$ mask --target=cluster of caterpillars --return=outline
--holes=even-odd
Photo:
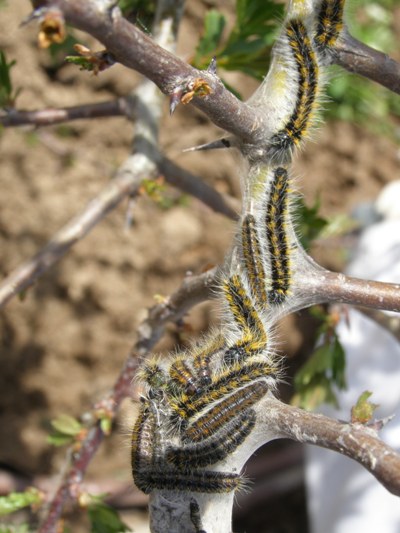
[[[184,353],[171,356],[170,361],[150,360],[141,366],[140,377],[146,388],[146,394],[141,400],[140,411],[132,432],[132,471],[136,485],[146,493],[159,490],[211,493],[231,492],[244,486],[244,481],[239,473],[214,471],[212,466],[224,460],[250,437],[257,418],[254,406],[275,386],[279,372],[279,364],[269,345],[268,312],[285,304],[291,296],[294,262],[292,251],[297,244],[290,217],[290,181],[288,167],[293,151],[306,136],[314,120],[320,88],[320,70],[342,30],[343,0],[324,0],[315,7],[315,12],[301,15],[300,0],[291,5],[274,52],[275,64],[279,64],[281,58],[292,70],[289,76],[298,89],[292,105],[266,142],[265,158],[255,164],[258,182],[257,194],[244,199],[244,209],[234,249],[222,273],[220,283],[221,297],[226,310],[225,320],[221,328],[203,342]]]

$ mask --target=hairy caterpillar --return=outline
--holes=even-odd
[[[251,214],[247,214],[243,219],[241,233],[242,251],[245,268],[251,292],[253,297],[261,307],[267,306],[267,297],[265,287],[266,281],[264,265],[266,260],[263,257],[260,242],[257,233],[255,217]]]
[[[224,354],[223,363],[228,366],[231,366],[237,363],[242,363],[250,358],[261,354],[267,348],[267,339],[263,338],[264,328],[261,333],[253,332],[250,330],[245,331],[241,338],[229,347]]]
[[[246,488],[247,484],[243,477],[237,474],[207,471],[202,471],[180,472],[176,470],[170,470],[164,469],[161,471],[157,469],[149,469],[142,471],[135,476],[135,482],[138,488],[147,494],[151,493],[155,489],[163,490],[195,492],[210,493],[227,493]]]
[[[268,293],[269,298],[272,303],[277,304],[282,303],[287,296],[289,292],[291,276],[290,257],[290,244],[288,234],[288,174],[286,168],[279,167],[274,170],[267,203],[265,217],[265,228],[267,244],[269,252],[271,275],[271,287]]]
[[[208,466],[222,460],[235,450],[238,446],[242,444],[254,427],[256,418],[255,412],[250,409],[240,414],[239,416],[221,428],[218,432],[201,442],[178,447],[169,447],[166,452],[167,461],[182,470],[201,467]]]
[[[157,360],[149,360],[144,363],[138,372],[137,376],[139,380],[144,381],[148,385],[149,389],[149,397],[154,398],[162,390],[167,387],[168,377],[163,369],[160,365]]]
[[[212,382],[211,362],[218,352],[220,352],[225,346],[226,342],[222,334],[220,333],[210,338],[212,339],[206,341],[205,346],[196,350],[193,357],[193,365],[200,382],[203,386],[207,386]]]
[[[243,410],[252,406],[260,400],[267,392],[269,388],[268,384],[264,381],[255,381],[255,382],[237,391],[215,405],[198,418],[188,427],[184,433],[184,438],[186,442],[198,442],[203,440],[210,436],[225,424],[229,422]]]
[[[236,363],[214,377],[211,386],[208,388],[190,398],[183,396],[175,398],[171,401],[171,406],[181,418],[187,419],[199,412],[207,406],[240,388],[262,377],[273,375],[274,370],[269,363],[261,361],[250,362],[243,364]]]
[[[317,18],[316,27],[314,38],[314,41],[321,51],[322,50],[334,46],[343,28],[343,13],[345,0],[323,0],[321,3]]]
[[[269,129],[255,149],[239,145],[247,161],[248,175],[244,189],[245,201],[235,247],[225,264],[219,285],[225,306],[226,316],[220,330],[182,355],[174,356],[164,368],[154,360],[142,368],[141,377],[148,385],[148,398],[143,404],[132,433],[132,470],[137,486],[147,493],[157,490],[187,491],[209,493],[230,492],[244,486],[243,478],[235,473],[201,470],[241,452],[238,448],[250,435],[256,422],[257,404],[273,387],[278,378],[278,363],[275,355],[269,352],[270,321],[277,305],[290,301],[295,270],[293,248],[297,245],[290,217],[289,207],[290,191],[288,165],[294,151],[306,137],[313,123],[319,95],[324,49],[334,44],[341,30],[343,0],[322,0],[316,17],[310,11],[312,4],[297,0],[290,3],[290,12],[284,23],[280,39],[274,49],[271,69],[257,96],[248,102],[268,115]],[[196,519],[198,507],[191,513],[196,530],[201,531],[201,522]]]
[[[269,142],[270,150],[270,157],[273,159],[275,155],[292,149],[300,144],[308,130],[310,125],[315,106],[315,102],[318,92],[318,81],[319,69],[316,55],[313,48],[312,43],[305,25],[301,19],[291,19],[287,24],[285,28],[285,35],[296,65],[298,76],[297,95],[295,105],[292,113],[288,121],[283,128],[272,136]]]
[[[244,286],[239,276],[235,274],[223,283],[223,291],[230,310],[238,326],[245,331],[255,331],[260,338],[266,342],[266,334],[263,325],[251,300],[247,294]]]
[[[174,359],[169,369],[169,374],[172,380],[184,388],[185,391],[190,395],[200,392],[200,384],[197,379],[197,378],[192,370],[189,365],[182,356],[181,356]]]
[[[154,449],[153,445],[153,441],[155,429],[155,420],[148,401],[143,400],[141,404],[138,417],[132,431],[131,444],[131,461],[132,473],[134,478],[138,475],[143,468],[149,468],[153,460]]]

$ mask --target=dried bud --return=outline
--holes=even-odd
[[[190,80],[175,88],[171,95],[170,100],[170,114],[172,115],[177,106],[180,102],[185,105],[189,103],[194,97],[203,97],[211,94],[212,90],[207,81],[202,78],[195,78],[194,80]]]
[[[40,29],[38,37],[38,44],[40,48],[47,48],[54,43],[58,44],[64,41],[66,35],[65,22],[62,13],[58,11],[47,11],[40,23]]]

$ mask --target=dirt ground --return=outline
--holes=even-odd
[[[135,330],[157,294],[167,295],[178,287],[186,271],[199,272],[207,265],[220,263],[231,242],[234,224],[191,198],[165,211],[145,196],[133,206],[133,224],[125,229],[127,203],[121,204],[22,298],[12,300],[0,314],[0,469],[12,479],[52,481],[63,463],[65,451],[46,444],[51,419],[63,412],[79,416],[110,389],[135,338]],[[4,130],[0,136],[0,271],[2,278],[40,249],[51,236],[87,204],[105,185],[129,153],[133,126],[122,117],[72,123],[63,128],[55,126],[34,131],[30,127]],[[386,182],[398,178],[398,147],[391,141],[354,125],[336,122],[323,126],[294,165],[299,187],[309,203],[319,194],[324,215],[347,213],[360,202],[372,200]],[[126,95],[140,78],[118,65],[94,78],[70,65],[52,70],[47,52],[37,50],[35,24],[17,28],[30,7],[26,0],[14,0],[0,11],[0,48],[18,62],[12,72],[15,85],[23,89],[17,101],[18,108],[28,109],[82,104]],[[221,191],[239,196],[239,184],[234,161],[229,154],[181,154],[181,149],[218,137],[218,130],[194,108],[181,106],[171,119],[166,112],[161,129],[161,145],[166,154]],[[257,499],[245,498],[236,511],[235,531],[262,532],[308,531],[301,477],[301,453],[296,446],[283,449],[275,443],[274,450],[297,477],[287,490],[266,488],[257,492]],[[131,402],[125,402],[114,433],[105,443],[89,470],[88,480],[110,491],[115,484],[130,486],[129,450],[126,440]],[[207,2],[189,0],[180,36],[179,53],[184,59],[192,54]],[[286,322],[288,340],[283,348],[293,357],[310,349],[313,336],[312,322],[303,314]],[[206,328],[214,310],[209,303],[193,311],[186,319],[196,333]],[[144,499],[136,512],[126,508],[122,516],[137,532],[147,531]],[[240,75],[231,74],[228,81],[247,96],[257,84]],[[158,349],[171,349],[177,334],[173,325]],[[338,266],[337,254],[324,251],[318,254],[327,266]],[[283,487],[278,472],[271,473],[277,487]],[[87,531],[85,522],[73,531]],[[224,9],[229,10],[232,2],[224,1]],[[121,494],[114,499],[123,507]],[[92,43],[86,36],[81,42]]]

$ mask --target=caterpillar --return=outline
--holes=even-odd
[[[223,291],[230,310],[238,326],[245,331],[255,331],[258,337],[266,342],[266,335],[263,324],[259,317],[255,308],[246,292],[245,288],[238,274],[235,274],[223,283]]]
[[[196,350],[193,356],[193,365],[199,380],[202,386],[206,387],[212,382],[211,371],[211,362],[215,355],[223,349],[226,343],[224,337],[219,333],[206,342],[202,348]]]
[[[224,459],[241,445],[254,427],[256,418],[255,412],[249,408],[223,427],[217,432],[201,442],[178,447],[169,447],[166,451],[166,457],[168,461],[180,470],[184,470],[208,466]]]
[[[137,419],[132,431],[131,442],[131,466],[134,480],[143,468],[148,468],[152,464],[154,452],[153,441],[155,430],[155,419],[153,414],[151,411],[149,401],[142,399],[142,401]]]
[[[231,366],[237,363],[240,363],[264,352],[267,346],[267,338],[262,338],[265,332],[263,328],[261,335],[257,332],[253,332],[249,330],[245,331],[242,337],[229,347],[224,354],[223,363],[228,366]]]
[[[291,152],[293,148],[298,146],[308,131],[313,117],[315,107],[315,103],[318,93],[319,69],[317,58],[313,48],[312,43],[305,25],[302,20],[295,18],[289,20],[285,28],[285,36],[296,66],[298,78],[297,85],[297,93],[296,100],[293,111],[289,119],[282,129],[276,133],[272,135],[269,141],[269,156],[273,161],[277,155],[284,156],[285,152]]]
[[[154,399],[158,395],[160,395],[160,392],[167,387],[168,377],[163,369],[159,364],[157,360],[149,360],[144,363],[139,370],[137,376],[139,380],[144,381],[148,385],[149,389],[149,397]]]
[[[313,123],[320,90],[321,68],[326,50],[334,45],[342,29],[343,0],[319,0],[318,14],[314,17],[310,12],[311,2],[290,2],[291,12],[284,23],[280,39],[274,49],[271,69],[257,96],[249,103],[254,107],[258,105],[268,114],[269,129],[254,151],[250,146],[238,145],[248,164],[247,181],[244,186],[244,208],[235,246],[225,265],[219,284],[222,301],[227,312],[221,328],[201,344],[173,358],[164,367],[153,360],[142,367],[141,378],[148,386],[148,398],[142,402],[138,418],[132,431],[132,470],[137,487],[147,493],[157,490],[209,493],[229,493],[246,485],[243,477],[235,473],[205,470],[234,454],[252,433],[256,422],[257,404],[273,387],[278,378],[278,364],[274,355],[268,352],[270,332],[268,320],[273,318],[274,307],[289,301],[292,291],[294,266],[292,249],[297,245],[289,213],[290,189],[288,164],[294,151],[306,137]],[[195,500],[190,506],[190,517],[197,533],[202,533],[199,506]]]
[[[345,0],[322,0],[317,18],[314,41],[321,52],[329,48],[333,47],[336,43],[343,28],[343,13]]]
[[[181,418],[188,419],[212,403],[221,399],[225,396],[260,378],[273,374],[274,370],[268,362],[253,361],[245,364],[236,363],[214,377],[210,387],[188,399],[183,396],[175,398],[171,401],[171,406]]]
[[[150,493],[156,489],[160,490],[181,491],[205,493],[227,493],[246,488],[247,484],[246,480],[241,476],[237,474],[220,472],[202,471],[181,472],[174,470],[147,469],[140,472],[135,478],[135,482],[138,488],[146,494]]]
[[[267,392],[269,388],[268,384],[264,381],[255,381],[255,382],[238,390],[234,393],[212,407],[204,414],[200,416],[185,430],[183,438],[187,442],[197,442],[202,441],[210,436],[220,428],[229,422],[243,410],[252,406],[260,400]]]
[[[169,370],[169,374],[172,380],[179,385],[185,390],[187,394],[192,395],[200,392],[200,384],[197,379],[197,377],[192,370],[189,365],[184,358],[181,356],[175,359],[170,366]]]
[[[266,280],[264,267],[265,261],[262,254],[259,238],[257,234],[256,223],[255,217],[251,214],[247,214],[244,218],[242,223],[241,236],[243,260],[250,288],[252,296],[262,309],[267,306],[267,297],[265,288]]]
[[[266,238],[270,260],[271,276],[271,287],[268,292],[268,296],[271,303],[275,304],[279,304],[283,302],[289,293],[291,278],[290,253],[290,244],[288,234],[288,190],[289,180],[287,171],[284,167],[279,167],[274,170],[267,203],[265,217],[265,226]]]

